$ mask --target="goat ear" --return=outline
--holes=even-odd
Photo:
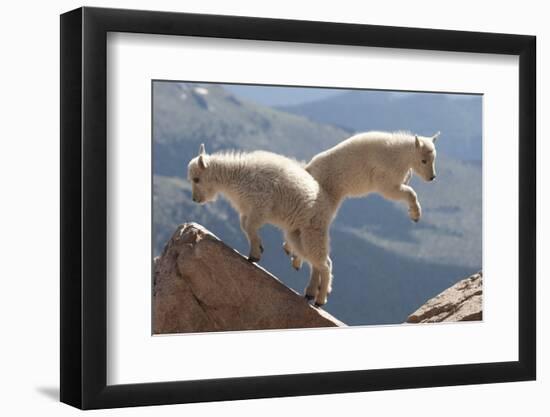
[[[205,150],[205,146],[204,143],[201,143],[199,150],[198,164],[201,169],[206,169],[208,166],[208,157]]]
[[[198,164],[200,168],[204,170],[205,169],[208,167],[208,157],[207,155],[203,153],[204,154],[200,154],[198,158]]]
[[[416,148],[420,148],[422,145],[420,139],[419,140],[418,135],[415,135],[415,144]]]
[[[432,142],[435,143],[438,139],[441,133],[441,132],[438,131],[432,138]]]

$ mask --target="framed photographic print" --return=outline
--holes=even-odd
[[[225,16],[93,8],[83,8],[61,15],[61,401],[85,409],[533,380],[536,374],[535,37],[530,36]]]

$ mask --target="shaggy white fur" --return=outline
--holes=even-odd
[[[387,199],[403,201],[408,205],[410,218],[417,223],[421,216],[421,209],[416,192],[409,184],[413,171],[426,181],[433,181],[436,176],[435,164],[436,154],[435,143],[441,132],[429,137],[424,137],[405,132],[372,132],[356,134],[332,148],[318,154],[304,167],[317,181],[332,204],[326,205],[334,210],[329,216],[333,218],[343,200],[348,197],[359,197],[378,192]],[[294,265],[300,262],[291,251]],[[282,246],[289,249],[286,243]]]
[[[272,153],[260,151],[248,153],[218,153],[207,155],[202,144],[198,156],[191,160],[188,166],[188,177],[192,185],[192,200],[201,204],[215,199],[218,193],[223,194],[240,215],[240,224],[250,243],[249,261],[258,262],[264,249],[257,231],[263,224],[269,223],[277,226],[284,231],[287,249],[295,254],[296,262],[301,262],[301,257],[311,265],[311,280],[305,291],[306,298],[315,300],[316,305],[326,304],[328,294],[331,290],[332,266],[329,256],[329,238],[328,229],[336,208],[316,181],[297,161]]]
[[[368,132],[355,135],[340,143],[332,148],[317,155],[307,164],[306,169],[330,195],[331,199],[339,204],[347,197],[361,197],[373,192],[381,193],[386,198],[408,202],[412,221],[418,221],[421,215],[421,211],[414,189],[404,184],[410,180],[411,170],[417,174],[426,181],[432,181],[436,176],[435,165],[436,151],[434,143],[439,136],[439,132],[431,137],[423,137],[405,132],[388,133],[384,132]]]

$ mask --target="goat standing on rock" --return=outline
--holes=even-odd
[[[307,300],[314,299],[317,307],[326,303],[328,294],[331,290],[332,264],[329,255],[329,226],[336,209],[313,177],[296,161],[273,153],[260,151],[248,153],[218,153],[207,155],[202,144],[198,156],[192,159],[188,166],[188,177],[192,185],[192,200],[200,204],[215,200],[217,193],[223,194],[240,215],[240,224],[250,243],[249,261],[258,262],[264,249],[257,231],[263,224],[270,223],[284,230],[287,249],[296,255],[294,259],[304,259],[311,265],[311,278],[305,293]]]

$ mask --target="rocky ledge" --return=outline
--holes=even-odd
[[[153,293],[153,330],[155,334],[267,329],[312,328],[346,326],[326,312],[312,306],[299,294],[285,285],[278,279],[225,244],[202,226],[194,223],[181,224],[166,245],[161,256],[155,259]]]
[[[454,285],[428,301],[406,319],[407,323],[459,322],[457,321],[473,321],[482,320],[482,272],[480,272],[460,281]]]

